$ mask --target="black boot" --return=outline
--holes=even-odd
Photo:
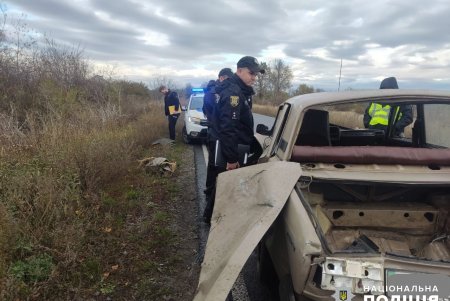
[[[211,224],[211,220],[213,209],[213,205],[215,205],[210,203],[212,203],[211,196],[207,196],[206,199],[206,206],[203,215],[203,220],[206,224],[210,225]]]

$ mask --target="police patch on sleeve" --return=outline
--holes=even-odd
[[[235,107],[239,105],[239,96],[230,96],[230,105],[233,107]]]

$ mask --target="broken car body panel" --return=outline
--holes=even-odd
[[[245,263],[260,240],[282,210],[290,194],[301,174],[300,164],[289,162],[272,162],[256,165],[219,174],[214,212],[212,218],[210,231],[207,244],[195,301],[206,300],[224,300]]]

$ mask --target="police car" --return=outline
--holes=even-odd
[[[207,135],[207,126],[201,124],[206,124],[207,121],[202,109],[203,105],[204,92],[203,88],[193,88],[192,93],[190,97],[189,102],[186,108],[185,117],[185,124],[182,131],[183,140],[187,145],[195,140],[200,141],[206,139]]]

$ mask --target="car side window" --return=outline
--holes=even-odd
[[[424,106],[424,113],[425,131],[425,135],[426,143],[433,146],[450,147],[450,120],[447,118],[450,114],[450,105],[440,104],[428,104]]]
[[[283,147],[282,139],[281,139],[290,109],[291,105],[289,103],[285,103],[280,109],[277,115],[277,119],[275,121],[273,129],[273,133],[276,133],[276,135],[277,136],[273,137],[273,145],[271,151],[270,156],[273,156],[280,148],[280,146],[283,151],[285,150],[285,146]]]

